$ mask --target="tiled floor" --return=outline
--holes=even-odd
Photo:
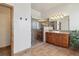
[[[24,52],[23,56],[79,56],[79,49],[77,50],[69,49],[60,47],[46,43],[40,43],[36,45],[30,49],[25,53]]]
[[[0,48],[0,56],[10,56],[11,54],[11,50],[10,46],[8,46],[6,47]]]
[[[43,42],[39,40],[34,40],[34,44],[32,44],[32,48],[33,47]]]

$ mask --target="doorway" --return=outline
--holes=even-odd
[[[31,28],[32,28],[31,30],[32,38],[32,42],[31,40],[32,47],[43,42],[43,25],[37,20],[39,19],[31,18],[32,19],[32,23]]]
[[[9,5],[5,4],[2,4],[1,2],[0,7],[0,56],[11,56],[13,53],[13,45],[12,42],[13,44],[12,37],[12,19],[13,7]]]

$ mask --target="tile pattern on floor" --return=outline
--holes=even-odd
[[[74,50],[72,49],[59,47],[51,44],[45,43],[41,44],[39,44],[31,48],[25,53],[24,52],[23,56],[79,56],[79,48],[78,50]]]

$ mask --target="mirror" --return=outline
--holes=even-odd
[[[49,19],[49,26],[53,27],[53,30],[57,30],[60,31],[58,30],[63,31],[68,31],[69,29],[69,16],[65,16],[62,18],[54,20],[56,19]]]

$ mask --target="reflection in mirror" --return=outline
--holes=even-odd
[[[51,21],[53,22],[49,22],[49,26],[53,27],[53,30],[57,30],[57,21]]]
[[[54,20],[56,19],[50,19],[49,24],[49,26],[53,27],[53,30],[64,31],[69,31],[69,16],[65,16],[62,18]]]
[[[59,30],[61,30],[61,22],[59,22]]]

